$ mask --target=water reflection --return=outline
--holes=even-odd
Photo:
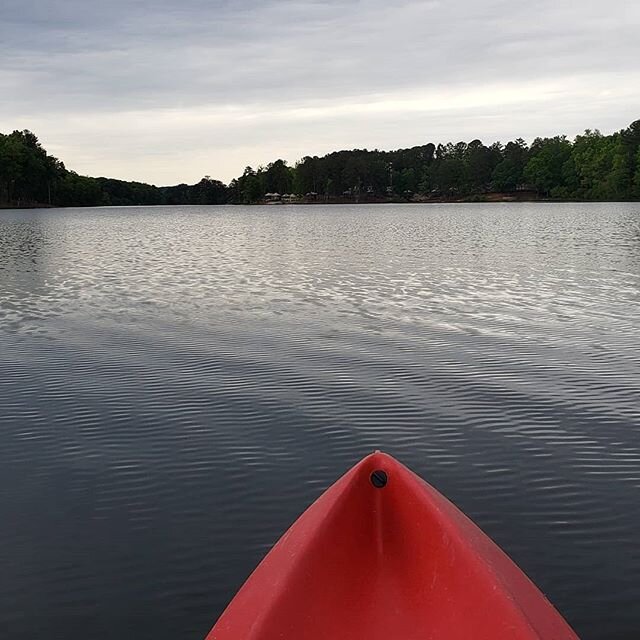
[[[91,637],[201,638],[253,565],[306,504],[358,457],[377,447],[395,454],[457,502],[524,567],[586,640],[632,637],[639,626],[640,562],[636,537],[640,494],[640,384],[638,302],[638,205],[515,205],[504,206],[209,208],[119,209],[0,213],[0,486],[12,488],[0,494],[0,624],[9,638],[30,638],[43,633],[69,639]]]
[[[29,212],[26,220],[22,218],[21,212],[0,212],[0,324],[4,329],[15,330],[19,329],[27,318],[34,319],[43,317],[41,313],[48,303],[40,301],[50,293],[47,283],[46,248],[47,242],[45,230],[40,217],[33,212]]]

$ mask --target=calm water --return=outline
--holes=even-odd
[[[344,207],[154,208],[0,211],[0,628],[3,639],[201,639],[258,560],[307,504],[348,467],[376,447],[391,452],[440,489],[490,534],[535,580],[585,640],[637,640],[640,630],[640,204],[545,204]]]

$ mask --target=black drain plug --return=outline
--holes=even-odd
[[[371,473],[370,480],[374,487],[378,488],[382,488],[386,485],[388,480],[386,472],[382,470],[376,470]]]

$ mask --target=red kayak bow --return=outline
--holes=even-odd
[[[237,594],[206,638],[211,640],[577,640],[577,636],[544,596],[514,563],[484,533],[442,495],[393,458],[378,451],[359,462],[309,507],[271,550]]]

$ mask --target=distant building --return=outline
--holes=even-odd
[[[275,193],[266,193],[265,196],[265,200],[266,204],[281,204],[282,202],[282,198],[281,194],[277,193],[273,192]]]

